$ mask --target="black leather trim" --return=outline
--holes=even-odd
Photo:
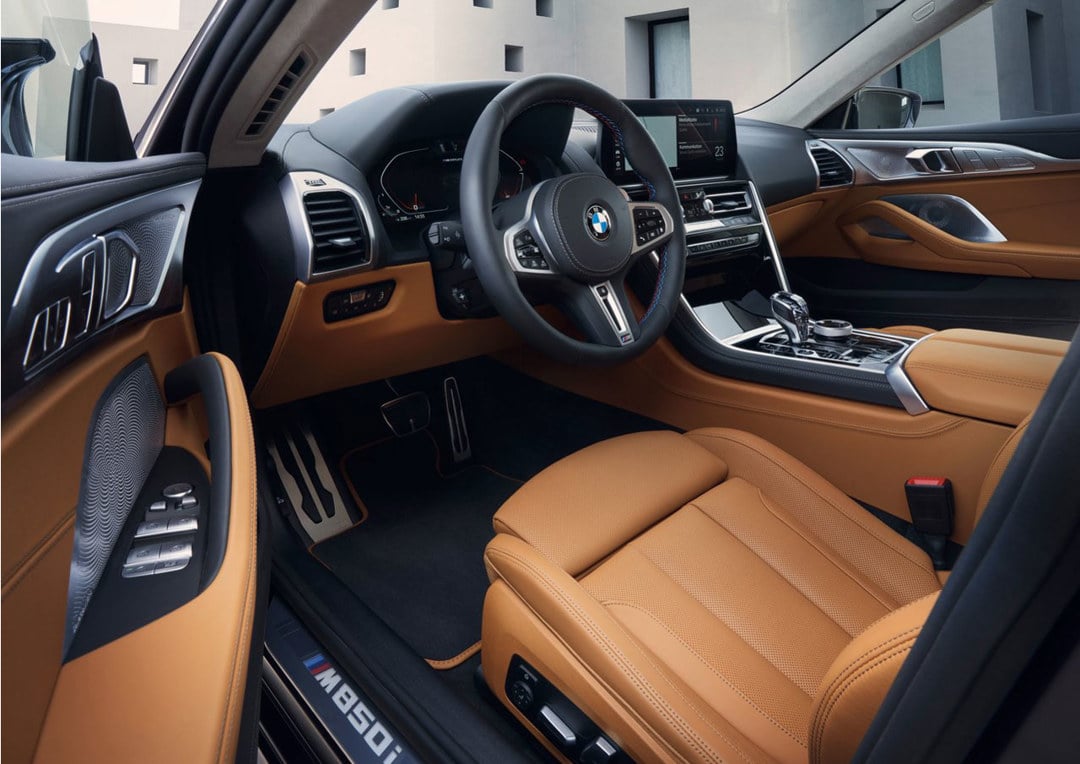
[[[1080,113],[941,127],[937,126],[919,127],[903,130],[833,130],[811,131],[815,137],[840,139],[857,139],[895,141],[955,140],[959,142],[995,142],[1024,148],[1062,159],[1080,159]]]
[[[231,416],[224,376],[219,362],[211,355],[202,355],[188,361],[167,374],[164,381],[164,391],[169,405],[174,405],[196,394],[201,395],[209,428],[209,452],[212,468],[210,527],[206,550],[205,572],[202,589],[212,582],[223,561],[226,551],[229,522],[232,509],[231,500],[233,480],[231,460]]]
[[[201,154],[183,154],[113,163],[72,163],[5,155],[0,158],[3,202],[0,206],[0,246],[3,252],[0,267],[5,314],[12,304],[15,292],[31,256],[41,241],[51,232],[70,222],[97,210],[154,190],[202,178],[205,172],[207,162]]]
[[[78,188],[81,196],[91,191],[84,186],[91,186],[94,193],[101,189],[106,202],[156,188],[202,177],[206,167],[206,158],[197,152],[114,162],[67,162],[5,154],[1,158],[0,198],[6,201],[26,196]],[[119,185],[131,186],[124,192],[113,194],[103,190]]]

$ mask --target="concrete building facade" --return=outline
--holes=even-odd
[[[540,72],[561,72],[584,76],[623,97],[648,97],[660,88],[680,96],[732,99],[738,111],[750,108],[778,92],[894,4],[892,0],[569,0],[379,0],[329,60],[288,119],[305,123],[367,94],[401,84],[517,78]],[[1000,0],[875,81],[930,92],[918,124],[948,124],[1080,111],[1080,46],[1070,42],[1080,39],[1080,3],[1075,0]],[[89,0],[90,26],[99,39],[106,77],[120,87],[132,133],[137,133],[215,0]],[[86,28],[83,20],[71,22],[71,35]],[[79,0],[57,0],[62,4],[80,6]]]

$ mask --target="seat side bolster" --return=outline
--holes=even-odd
[[[727,467],[723,460],[683,435],[668,431],[633,433],[594,444],[552,465],[527,482],[499,510],[492,521],[496,533],[515,536],[529,543],[550,561],[575,577],[634,537],[726,478]]]
[[[836,658],[820,685],[812,711],[809,741],[810,763],[850,761],[937,600],[938,594],[933,592],[879,619],[856,637]]]
[[[999,483],[1020,442],[1030,423],[1032,416],[1028,415],[1018,425],[1002,445],[990,466],[982,483],[976,508],[976,523],[977,523]]]
[[[672,758],[692,761],[765,760],[763,752],[692,693],[683,683],[660,669],[656,657],[641,647],[596,599],[592,598],[577,581],[521,540],[501,533],[489,543],[484,560],[498,585],[488,592],[490,599],[503,583],[544,626],[544,636],[530,634],[524,623],[515,622],[512,629],[492,622],[490,610],[485,605],[483,661],[489,682],[505,676],[505,666],[488,664],[503,657],[495,642],[513,637],[538,650],[541,641],[554,637],[573,657],[574,663],[589,685],[599,684],[618,703],[620,716],[628,714],[636,718],[636,724],[648,730],[652,744],[666,740]],[[559,686],[576,703],[591,691],[584,687]],[[491,689],[501,698],[505,694],[494,684]],[[564,683],[569,681],[565,673],[557,678]],[[602,726],[611,719],[596,718]]]

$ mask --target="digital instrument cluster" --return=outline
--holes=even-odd
[[[457,139],[433,141],[430,145],[404,150],[392,156],[383,166],[378,179],[378,207],[383,217],[391,221],[405,223],[425,220],[430,216],[456,211],[458,207],[461,168],[466,141]],[[516,156],[505,150],[499,150],[499,180],[494,203],[509,198],[534,185],[534,174],[529,160],[522,156]]]

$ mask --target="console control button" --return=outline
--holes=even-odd
[[[185,509],[189,509],[198,506],[198,499],[193,495],[189,495],[181,498],[180,503],[180,508]]]
[[[188,541],[176,541],[172,542],[164,542],[160,544],[160,551],[157,559],[162,561],[169,560],[176,560],[181,559],[186,560],[191,558],[193,553],[192,544]]]
[[[165,534],[169,532],[170,521],[164,520],[152,520],[150,521],[145,521],[139,524],[136,531],[135,538],[137,539],[156,536]]]
[[[167,524],[169,533],[180,533],[193,532],[198,529],[198,520],[194,517],[179,517],[169,520]]]
[[[572,747],[577,741],[576,735],[566,722],[553,711],[550,706],[544,705],[539,712],[540,719],[553,741],[565,747]]]
[[[153,512],[165,511],[167,508],[167,502],[163,500],[151,502],[149,509]]]
[[[194,490],[192,485],[188,483],[176,483],[168,486],[162,491],[166,499],[181,499],[191,494]]]
[[[122,570],[122,578],[135,578],[154,574],[157,563],[152,562],[130,565],[125,565]]]
[[[158,543],[139,545],[134,547],[130,550],[125,562],[125,566],[147,563],[156,563],[160,558],[162,544]]]
[[[187,567],[190,559],[177,559],[160,561],[154,565],[153,574],[163,574],[182,570]]]

